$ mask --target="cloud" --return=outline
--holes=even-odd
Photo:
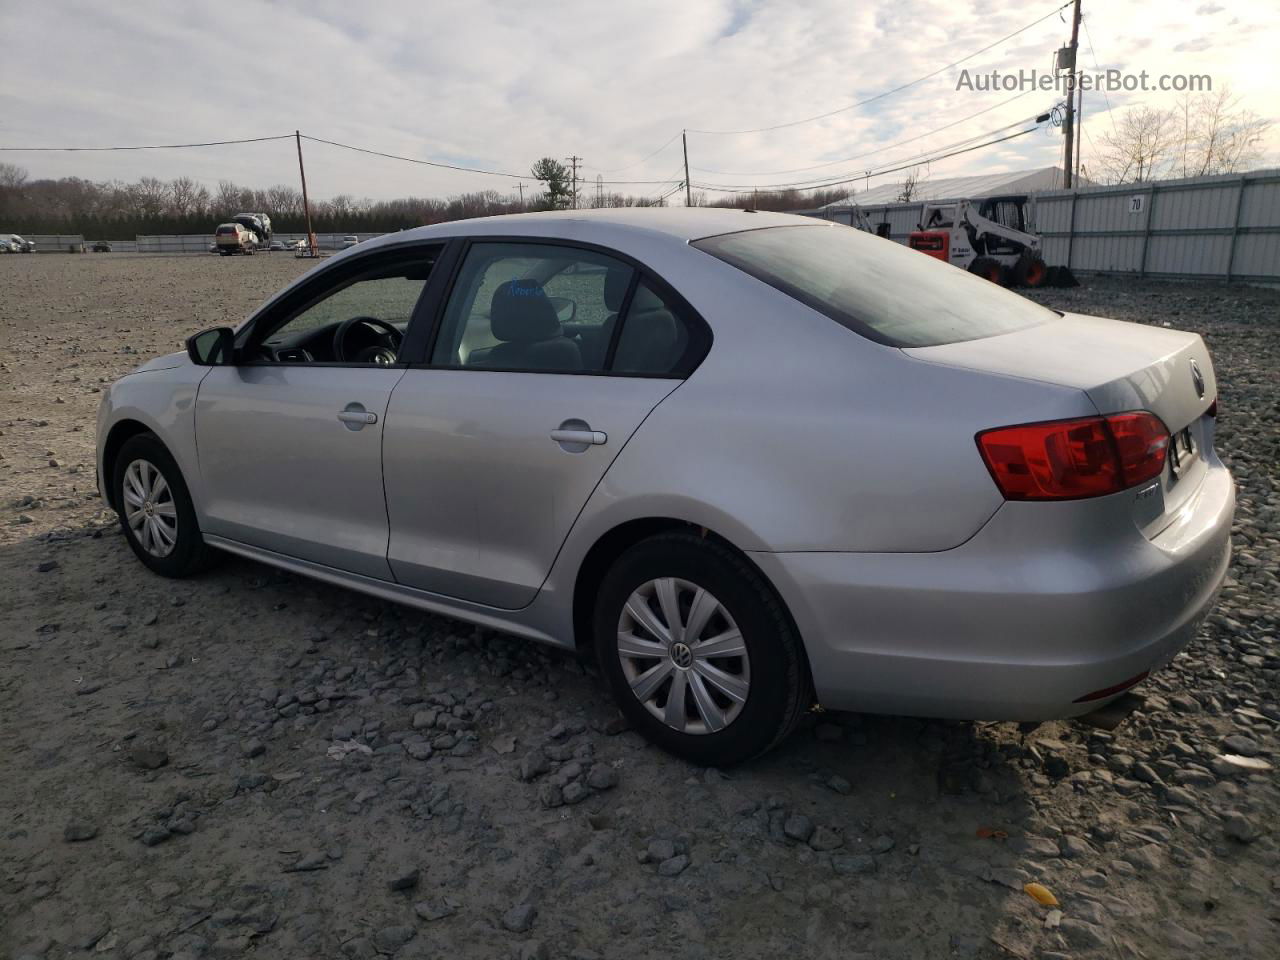
[[[347,0],[288,0],[251,4],[176,4],[145,0],[119,4],[73,1],[0,5],[0,34],[6,38],[6,83],[0,90],[0,144],[101,145],[222,139],[302,132],[391,153],[523,174],[539,156],[584,156],[587,179],[665,181],[614,185],[609,188],[640,195],[666,192],[683,174],[679,132],[770,126],[831,111],[909,83],[983,47],[1043,13],[1026,7],[1004,9],[995,32],[990,2],[814,0],[802,6],[782,0],[650,0],[643,4],[600,4],[594,0],[565,0],[547,11],[500,0],[352,3]],[[810,123],[732,137],[689,132],[694,183],[771,183],[856,173],[916,156],[1033,116],[1061,98],[1039,91],[905,146],[858,157],[1008,100],[1012,94],[956,91],[953,69],[873,103]],[[1272,113],[1267,73],[1269,39],[1280,29],[1280,12],[1257,12],[1250,31],[1215,35],[1212,49],[1193,25],[1193,0],[1170,0],[1167,19],[1154,22],[1144,10],[1116,4],[1089,11],[1080,59],[1126,70],[1211,72],[1228,80],[1259,113]],[[214,186],[222,178],[257,186],[297,182],[293,143],[281,142],[186,151],[103,154],[5,154],[39,176],[79,176],[95,179],[190,175]],[[315,196],[443,195],[478,189],[514,190],[516,180],[436,170],[304,142],[309,187]],[[1047,69],[1053,51],[1067,42],[1067,25],[1056,15],[963,64],[973,71]],[[929,165],[934,176],[1048,165],[1060,155],[1061,136],[1034,134],[1001,146]],[[746,176],[742,172],[787,170],[847,157],[859,159],[805,173]]]
[[[1214,3],[1205,3],[1195,9],[1196,15],[1211,15],[1220,12],[1226,8]]]
[[[1207,37],[1200,37],[1193,40],[1185,41],[1177,44],[1173,49],[1177,52],[1184,52],[1189,53],[1200,52],[1208,49],[1213,45],[1211,40]]]

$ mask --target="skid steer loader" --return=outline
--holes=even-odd
[[[925,203],[919,228],[909,235],[907,246],[1002,285],[1040,287],[1050,279],[1050,273],[1041,256],[1039,239],[1027,215],[1028,199],[1026,195],[1008,195],[975,200],[958,199]]]

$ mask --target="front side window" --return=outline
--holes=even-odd
[[[254,361],[395,364],[408,325],[424,289],[437,252],[432,250],[396,257],[342,271],[323,292],[313,293],[300,304],[284,307],[275,323],[268,323],[256,333],[248,352]]]
[[[691,245],[751,275],[869,339],[895,347],[922,347],[990,337],[1057,320],[1057,314],[1027,299],[951,265],[894,242],[839,226],[806,225],[757,229],[697,240]]]

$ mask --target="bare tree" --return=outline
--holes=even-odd
[[[178,216],[185,216],[195,213],[201,213],[207,204],[208,190],[192,178],[183,176],[176,178],[169,183],[169,207],[172,213]]]
[[[25,184],[28,178],[28,171],[24,168],[8,163],[0,163],[0,188],[9,189],[19,189]]]
[[[302,212],[302,200],[300,190],[287,185],[275,185],[267,190],[267,205],[265,209],[273,216],[283,216],[296,214]]]
[[[213,202],[215,208],[214,213],[219,216],[230,216],[239,211],[243,192],[243,188],[231,181],[224,180],[219,182],[218,188]]]
[[[1142,105],[1128,108],[1121,116],[1113,131],[1101,134],[1099,147],[1095,160],[1102,182],[1116,183],[1141,182],[1153,179],[1167,172],[1174,162],[1179,143],[1177,119],[1174,110],[1165,110]]]
[[[166,182],[153,177],[142,177],[133,188],[134,202],[137,208],[144,216],[153,217],[158,217],[170,208],[172,200],[171,186]]]
[[[916,168],[911,170],[900,185],[897,197],[895,202],[902,203],[911,203],[918,193],[919,185],[919,170]]]
[[[1230,87],[1225,85],[1218,90],[1195,95],[1187,94],[1180,99],[1177,109],[1182,121],[1180,159],[1181,175],[1187,177],[1238,172],[1259,165],[1263,156],[1262,144],[1273,123],[1250,110],[1240,109],[1241,98],[1232,93]]]

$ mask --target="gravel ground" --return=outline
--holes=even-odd
[[[0,257],[0,733],[0,956],[215,957],[623,957],[1272,957],[1280,955],[1277,650],[1280,292],[1110,280],[1037,296],[1051,306],[1136,320],[1153,317],[1206,335],[1221,382],[1220,446],[1240,483],[1234,562],[1220,605],[1192,646],[1138,691],[1142,705],[1113,733],[1073,722],[1019,727],[824,713],[764,760],[730,771],[696,768],[657,752],[623,727],[591,669],[569,656],[234,560],[191,582],[162,581],[136,563],[93,489],[93,428],[100,386],[199,328],[240,316],[307,264],[281,254],[244,259],[115,255]],[[1023,892],[1031,880],[1053,892],[1056,909]]]

